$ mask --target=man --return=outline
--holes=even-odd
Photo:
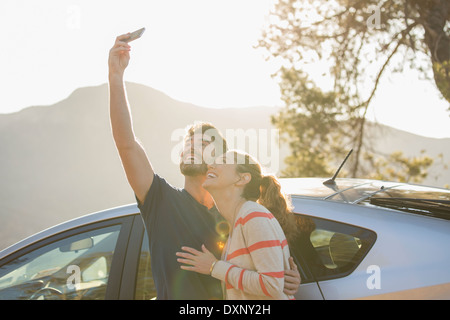
[[[219,281],[209,276],[182,270],[176,258],[176,253],[184,246],[200,248],[204,243],[218,258],[227,238],[222,232],[223,220],[215,207],[212,197],[202,186],[206,176],[206,164],[202,156],[203,151],[209,146],[213,137],[222,139],[220,133],[211,125],[202,125],[191,128],[184,142],[184,147],[181,157],[180,169],[185,178],[184,189],[174,188],[155,173],[144,150],[134,135],[129,107],[127,102],[124,85],[124,72],[130,60],[130,46],[125,41],[130,34],[118,36],[109,54],[110,117],[113,137],[129,183],[135,194],[149,238],[152,267],[158,299],[222,299],[221,285]],[[300,281],[299,274],[293,261],[291,269],[287,271],[285,288],[291,295],[297,291]],[[208,139],[203,139],[206,132],[211,133]]]

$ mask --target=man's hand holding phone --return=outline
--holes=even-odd
[[[139,38],[145,30],[145,27],[134,32],[121,35],[117,37],[115,42],[109,53],[109,58],[108,62],[109,68],[109,76],[118,76],[122,77],[126,68],[129,64],[131,47],[128,43]]]

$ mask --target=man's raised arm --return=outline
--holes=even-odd
[[[131,115],[126,96],[124,84],[124,72],[130,60],[130,46],[122,40],[128,39],[128,34],[117,37],[114,45],[110,51],[108,63],[109,69],[110,118],[113,137],[117,148],[129,183],[139,201],[143,203],[146,195],[153,181],[153,170],[143,148],[137,140],[134,134]]]

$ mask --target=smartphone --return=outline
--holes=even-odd
[[[141,29],[135,31],[131,33],[128,39],[124,40],[124,42],[128,42],[127,43],[137,39],[141,37],[145,30],[145,28],[141,28]]]

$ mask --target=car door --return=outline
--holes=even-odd
[[[14,300],[19,299],[32,300],[36,299],[45,300],[49,299],[68,300],[90,299],[94,300],[105,299],[117,299],[119,295],[121,276],[129,237],[134,216],[128,216],[80,226],[51,236],[23,248],[11,254],[0,261],[0,299]]]

